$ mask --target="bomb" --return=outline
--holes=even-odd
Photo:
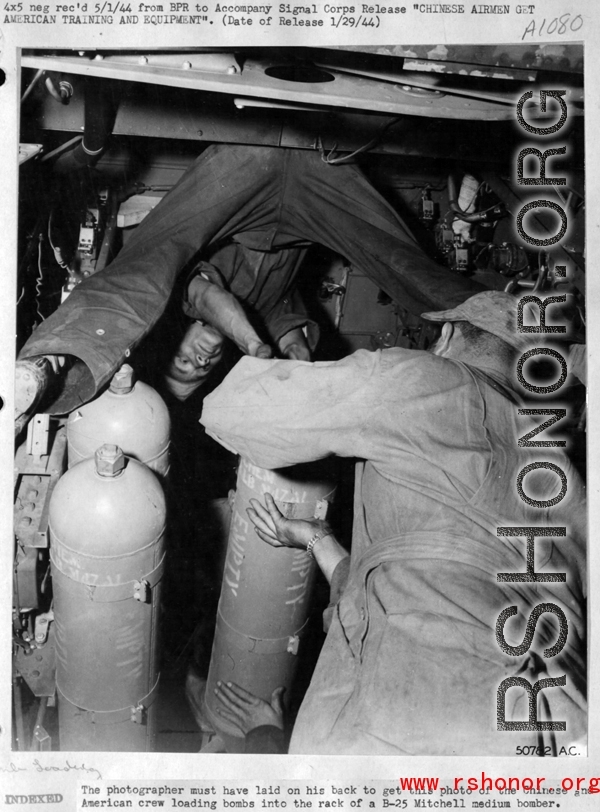
[[[161,581],[164,567],[165,498],[157,476],[146,466],[124,455],[119,447],[107,443],[99,448],[94,457],[80,462],[65,473],[54,489],[49,508],[50,548],[54,598],[57,668],[56,673],[61,749],[76,751],[152,751],[155,734],[155,704],[159,679],[159,652],[158,629]]]
[[[251,497],[264,501],[264,492],[271,492],[281,512],[289,518],[324,519],[335,492],[331,467],[328,463],[311,464],[273,471],[262,469],[242,458],[239,468],[214,640],[203,710],[208,726],[226,736],[240,737],[239,731],[220,716],[214,691],[217,681],[233,682],[267,701],[277,686],[291,687],[296,669],[300,641],[306,631],[313,585],[316,574],[316,563],[304,550],[271,547],[258,537],[246,513]]]
[[[154,389],[141,381],[135,381],[133,368],[125,363],[113,377],[109,387],[103,394],[71,413],[67,423],[68,458],[70,467],[85,459],[92,457],[99,446],[105,443],[116,444],[128,455],[144,463],[160,475],[166,475],[168,468],[170,421],[168,410],[163,400]]]

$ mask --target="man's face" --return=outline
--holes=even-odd
[[[195,322],[188,329],[180,345],[170,363],[167,374],[176,380],[185,383],[199,382],[205,379],[221,360],[223,353],[224,338],[222,334],[210,326],[201,322]]]

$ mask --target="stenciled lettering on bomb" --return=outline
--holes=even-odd
[[[225,566],[224,577],[224,582],[236,598],[238,595],[238,590],[241,579],[241,566],[243,562],[245,554],[245,543],[249,527],[248,521],[242,516],[238,510],[234,510],[232,516],[232,521],[229,545]]]
[[[305,550],[299,550],[294,553],[290,572],[298,574],[300,581],[295,584],[291,584],[286,587],[286,591],[290,593],[289,597],[285,601],[285,605],[303,604],[308,596],[310,578],[313,568],[313,562],[306,554]]]
[[[503,680],[497,688],[497,730],[502,731],[566,731],[567,721],[537,721],[537,696],[544,689],[567,685],[567,674],[558,677],[541,679],[533,684],[523,677],[510,677]],[[551,200],[537,199],[526,203],[517,214],[516,227],[520,238],[529,245],[545,249],[558,244],[567,233],[568,219],[563,207]],[[559,390],[567,379],[568,370],[565,358],[553,348],[541,346],[525,351],[517,362],[517,380],[526,390],[537,395],[551,395]],[[517,477],[516,486],[519,497],[528,505],[540,509],[551,508],[560,503],[567,493],[568,484],[566,475],[558,465],[545,459],[523,466]],[[538,620],[545,613],[557,617],[559,628],[557,642],[543,651],[543,658],[554,658],[564,649],[568,635],[568,622],[564,611],[554,602],[542,602],[530,611],[522,643],[513,647],[508,644],[504,635],[504,625],[510,617],[518,614],[518,606],[507,607],[499,615],[496,624],[496,641],[504,653],[517,657],[526,654],[530,649]],[[554,583],[566,581],[566,572],[540,573],[535,571],[535,538],[566,538],[566,527],[530,527],[497,527],[497,536],[520,537],[526,540],[526,572],[502,572],[497,575],[498,582],[527,583]],[[567,144],[560,144],[541,150],[531,145],[520,150],[517,160],[517,183],[524,186],[565,186],[566,177],[548,177],[546,166],[550,157],[567,155]],[[566,325],[546,325],[546,309],[551,305],[566,302],[566,294],[541,298],[534,295],[522,296],[518,304],[517,326],[518,332],[545,335],[566,333]],[[565,100],[566,90],[540,90],[540,111],[546,113],[549,98],[561,108],[558,120],[546,127],[538,127],[525,120],[524,107],[533,97],[533,91],[525,92],[518,101],[516,112],[519,125],[532,136],[545,138],[559,132],[568,120],[568,108]],[[565,447],[566,441],[558,439],[534,440],[531,439],[566,417],[566,408],[524,408],[518,410],[519,415],[551,417],[517,440],[520,448]],[[546,386],[539,386],[527,380],[524,373],[525,362],[536,356],[549,356],[559,363],[561,372],[559,379]],[[527,473],[541,469],[552,471],[560,483],[560,493],[548,499],[534,499],[525,492],[524,481]],[[528,233],[525,223],[526,214],[541,209],[554,211],[560,219],[560,226],[552,237],[538,237]],[[514,686],[524,688],[528,696],[528,721],[507,721],[505,703],[507,690]],[[524,326],[523,308],[528,303],[539,308],[539,325]],[[524,177],[524,161],[531,156],[538,161],[538,177]],[[555,279],[565,279],[567,266],[556,265],[554,269]]]

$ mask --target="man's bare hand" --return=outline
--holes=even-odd
[[[283,354],[286,358],[292,360],[307,361],[311,361],[311,354],[307,345],[294,342],[291,342],[286,348]]]
[[[274,547],[292,547],[305,550],[309,542],[316,532],[323,530],[329,533],[330,529],[327,523],[318,519],[311,520],[295,519],[288,519],[281,514],[271,494],[265,493],[265,507],[256,499],[250,499],[252,507],[247,509],[248,515],[254,525],[257,535],[264,541]]]
[[[273,354],[270,346],[263,343],[252,326],[242,305],[233,294],[199,275],[190,282],[187,293],[187,303],[183,310],[194,319],[200,319],[233,341],[243,353],[260,358],[271,358]]]
[[[273,352],[271,347],[267,344],[263,343],[257,338],[248,341],[245,350],[249,356],[268,359],[273,357]]]
[[[292,360],[311,361],[311,353],[305,337],[302,328],[298,327],[283,335],[278,342],[278,347],[280,352],[284,357]]]
[[[275,689],[272,694],[270,703],[263,700],[232,682],[223,683],[219,681],[215,689],[215,693],[222,707],[216,709],[221,716],[245,735],[251,730],[262,725],[272,725],[282,730],[284,726],[283,721],[283,715],[282,696],[285,689],[281,687]]]

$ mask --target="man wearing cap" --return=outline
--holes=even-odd
[[[289,752],[343,754],[517,755],[517,746],[536,745],[548,756],[574,744],[580,753],[586,730],[584,621],[583,617],[585,512],[583,484],[562,448],[521,449],[517,440],[534,426],[520,414],[514,361],[527,348],[516,328],[516,299],[507,294],[486,290],[451,310],[422,314],[442,325],[440,338],[430,352],[395,349],[356,353],[335,363],[307,363],[244,358],[205,403],[202,420],[209,433],[260,467],[277,468],[332,455],[363,458],[357,465],[352,546],[349,557],[325,523],[285,520],[269,496],[264,506],[255,501],[249,513],[261,538],[272,545],[309,548],[332,586],[331,625],[295,726]],[[541,691],[537,710],[539,721],[566,721],[566,730],[542,733],[497,730],[497,690],[503,680],[516,675],[534,685],[538,680],[566,675],[565,685]],[[516,479],[523,466],[540,457],[560,467],[568,479],[567,495],[552,508],[533,508],[518,496]],[[521,656],[507,655],[496,641],[496,619],[507,607],[516,606],[519,613],[505,625],[506,640],[514,647],[522,643],[531,609],[548,601],[560,607],[568,620],[568,640],[559,655],[545,660],[541,652],[556,643],[558,632],[552,615],[540,616],[531,648]],[[535,572],[567,572],[566,583],[498,582],[497,573],[527,571],[526,538],[499,535],[498,527],[567,526],[567,538],[536,539]],[[546,467],[527,474],[526,489],[532,499],[549,500],[561,485]],[[527,721],[528,693],[517,686],[506,693],[506,720]]]

